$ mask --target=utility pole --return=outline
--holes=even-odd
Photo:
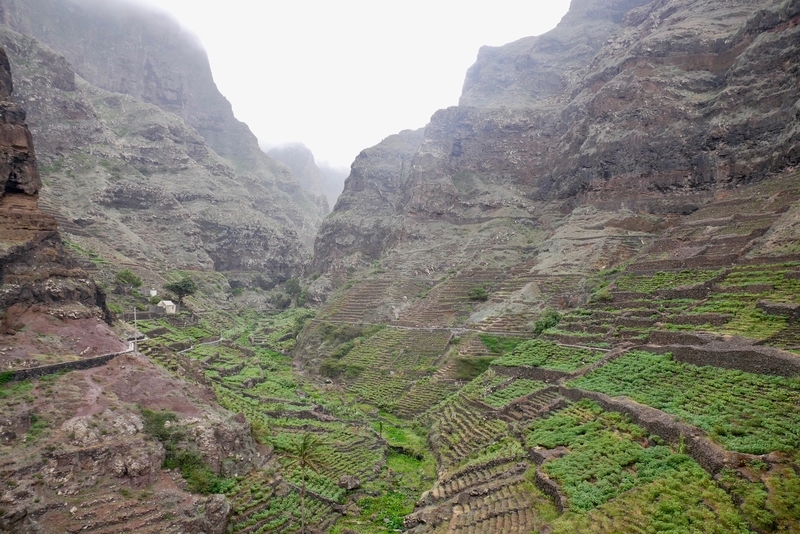
[[[137,311],[135,305],[133,309],[134,315],[134,331],[134,355],[138,354],[138,334]]]

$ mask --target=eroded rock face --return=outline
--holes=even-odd
[[[6,48],[16,73],[17,98],[26,107],[46,183],[41,194],[43,208],[57,217],[61,226],[78,243],[83,238],[98,239],[111,245],[114,253],[132,263],[190,269],[264,272],[279,280],[298,275],[311,250],[315,232],[327,210],[323,198],[305,191],[289,169],[262,152],[248,127],[234,118],[229,102],[216,89],[204,50],[169,17],[125,2],[1,0],[8,25],[0,25],[0,45]]]
[[[330,269],[340,270],[362,261],[367,262],[376,259],[390,244],[390,238],[397,228],[396,214],[404,184],[412,168],[411,161],[423,140],[423,130],[408,130],[387,138],[378,145],[361,152],[353,164],[344,191],[337,202],[334,212],[323,223],[316,239],[314,254],[314,269],[321,272]]]
[[[36,166],[31,133],[24,124],[25,114],[11,99],[13,88],[8,57],[3,49],[0,55],[0,99],[2,103],[0,114],[2,121],[0,125],[0,196],[10,193],[22,193],[28,195],[35,195],[41,187],[41,180]]]
[[[40,210],[37,203],[41,183],[31,135],[24,121],[25,114],[10,97],[13,87],[9,62],[4,50],[0,50],[0,183],[3,187],[0,191],[0,308],[3,320],[0,335],[5,336],[15,335],[13,345],[18,348],[25,346],[27,337],[33,336],[36,332],[17,333],[24,329],[29,318],[21,319],[33,308],[60,321],[84,320],[92,323],[110,319],[103,293],[69,253],[63,247],[55,219]],[[106,334],[107,328],[98,323],[98,335]],[[13,350],[15,358],[27,356]],[[53,325],[55,331],[62,325]],[[10,342],[1,337],[0,342]],[[122,349],[121,342],[115,349]]]
[[[385,176],[369,171],[368,187],[358,172],[358,159],[335,210],[320,231],[315,247],[315,269],[339,270],[385,257],[384,264],[414,272],[441,269],[441,265],[512,265],[516,260],[508,244],[528,225],[541,233],[524,241],[546,252],[573,250],[564,240],[584,239],[593,228],[617,229],[614,238],[623,238],[636,212],[651,217],[636,229],[646,233],[657,221],[693,212],[717,190],[758,180],[800,162],[799,95],[797,49],[800,3],[772,1],[642,0],[576,0],[556,30],[497,48],[484,48],[468,74],[460,105],[435,113],[408,165],[408,154],[401,160],[385,152],[385,142],[363,154],[373,154],[370,168],[386,166]],[[585,267],[609,265],[604,255],[582,255]],[[490,221],[509,228],[487,239],[485,230]],[[571,270],[578,266],[570,259],[546,265]],[[399,183],[390,177],[404,175]]]

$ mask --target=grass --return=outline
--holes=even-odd
[[[477,377],[488,369],[495,359],[494,357],[460,357],[455,360],[456,366],[454,375],[457,380],[472,380]]]
[[[518,345],[524,341],[524,339],[514,337],[502,336],[495,336],[487,334],[481,334],[480,339],[490,352],[501,355],[514,350]]]
[[[635,351],[594,371],[588,375],[570,382],[569,386],[602,392],[612,396],[625,395],[639,402],[678,416],[708,433],[710,437],[729,450],[753,454],[763,454],[773,451],[796,451],[800,445],[800,413],[797,409],[800,399],[800,381],[781,377],[768,376],[710,367],[699,367],[674,361],[670,354],[659,355],[641,351]]]
[[[29,393],[34,387],[30,380],[24,380],[24,381],[0,383],[0,399],[17,399]]]
[[[413,500],[405,493],[398,491],[388,491],[376,497],[369,496],[359,499],[356,503],[360,512],[357,517],[343,517],[334,527],[331,531],[332,534],[343,534],[347,532],[366,533],[379,533],[400,531],[403,527],[403,518],[413,511]]]

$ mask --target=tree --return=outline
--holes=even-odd
[[[142,287],[142,282],[141,278],[129,269],[123,269],[116,274],[115,279],[116,282],[121,285],[129,285],[135,288]]]
[[[164,289],[174,294],[178,299],[178,304],[182,306],[184,297],[192,295],[197,291],[197,286],[193,279],[185,275],[180,281],[170,283],[164,286]]]
[[[468,291],[467,295],[470,300],[477,301],[487,301],[489,294],[484,287],[473,287]]]
[[[296,441],[291,450],[286,452],[286,456],[290,459],[286,467],[298,466],[301,470],[302,483],[301,490],[301,533],[306,533],[305,522],[305,504],[306,482],[306,469],[310,469],[318,475],[325,462],[320,450],[320,446],[322,442],[319,438],[309,433],[305,433],[300,440]]]
[[[293,298],[297,297],[301,292],[302,290],[299,279],[295,277],[287,280],[284,285],[284,289],[289,296]]]

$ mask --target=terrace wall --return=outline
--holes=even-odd
[[[118,356],[132,352],[130,350],[103,355],[95,357],[60,363],[9,371],[11,381],[21,381],[36,378],[63,371],[82,370],[102,366]]]
[[[652,434],[656,434],[674,445],[679,445],[683,437],[687,453],[699,463],[704,469],[713,474],[717,473],[732,462],[725,450],[708,439],[700,429],[681,422],[674,417],[654,408],[640,404],[623,397],[613,398],[605,394],[560,386],[561,395],[575,402],[584,399],[592,400],[601,406],[604,410],[622,413],[629,416],[632,422],[644,428]]]

